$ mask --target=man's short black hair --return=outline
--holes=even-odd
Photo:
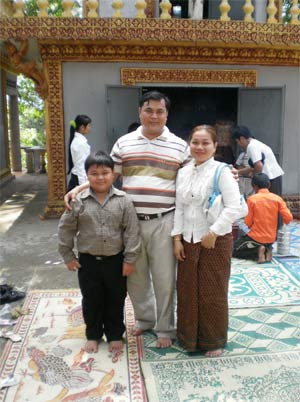
[[[248,138],[252,137],[252,135],[248,127],[244,126],[235,126],[231,131],[232,137],[235,139],[240,139],[240,137],[244,137],[248,139]]]
[[[251,186],[255,186],[260,189],[267,188],[271,187],[270,186],[270,180],[268,176],[266,174],[262,173],[256,173],[252,178],[251,184],[253,185]]]
[[[85,162],[85,171],[88,172],[88,169],[93,165],[101,166],[110,168],[114,171],[114,162],[110,155],[104,151],[98,151],[90,154],[87,158]]]
[[[169,111],[171,104],[170,99],[164,94],[160,92],[156,91],[149,91],[145,93],[144,93],[140,99],[139,103],[139,107],[141,107],[143,106],[145,102],[149,102],[150,100],[154,100],[158,101],[163,100],[165,101],[166,108],[168,112]]]

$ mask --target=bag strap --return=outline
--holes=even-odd
[[[213,193],[217,193],[218,194],[220,193],[219,186],[219,180],[221,172],[225,167],[229,167],[229,165],[225,163],[222,163],[218,165],[215,171],[214,179],[213,184]]]

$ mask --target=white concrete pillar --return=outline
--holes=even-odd
[[[267,20],[267,13],[266,9],[267,5],[267,0],[255,0],[254,3],[255,9],[254,14],[254,18],[256,22],[266,22]]]

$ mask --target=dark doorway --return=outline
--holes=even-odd
[[[271,146],[280,163],[282,152],[284,88],[277,87],[259,88],[210,87],[182,86],[156,86],[135,86],[131,87],[107,86],[107,128],[108,143],[111,147],[117,138],[127,132],[128,125],[133,122],[138,121],[138,100],[142,92],[157,90],[169,96],[172,104],[167,124],[170,130],[187,141],[191,129],[197,125],[206,123],[215,126],[217,133],[218,148],[216,158],[232,164],[240,153],[235,144],[231,139],[230,129],[234,124],[247,125],[257,139]]]
[[[171,101],[171,108],[169,114],[167,125],[171,132],[186,140],[192,128],[200,124],[207,124],[214,125],[219,122],[224,121],[236,124],[237,118],[238,92],[238,88],[182,87],[154,87],[143,87],[143,92],[151,90],[157,90],[167,95]]]
[[[167,125],[171,132],[188,141],[189,135],[193,127],[202,124],[207,124],[215,126],[217,131],[218,146],[215,159],[231,164],[235,162],[236,147],[234,143],[231,139],[230,128],[237,123],[238,92],[238,88],[190,87],[143,87],[143,92],[151,90],[157,90],[166,94],[171,99],[171,108],[169,113]]]

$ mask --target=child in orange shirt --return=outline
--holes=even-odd
[[[292,221],[293,217],[284,200],[279,196],[269,191],[270,181],[267,175],[263,173],[258,173],[253,176],[251,183],[255,193],[247,199],[248,209],[248,214],[244,220],[245,224],[250,228],[249,232],[236,241],[234,245],[233,257],[239,258],[256,260],[260,263],[271,261],[272,257],[272,245],[276,239],[277,230],[278,214],[280,214],[285,224],[287,224]]]

